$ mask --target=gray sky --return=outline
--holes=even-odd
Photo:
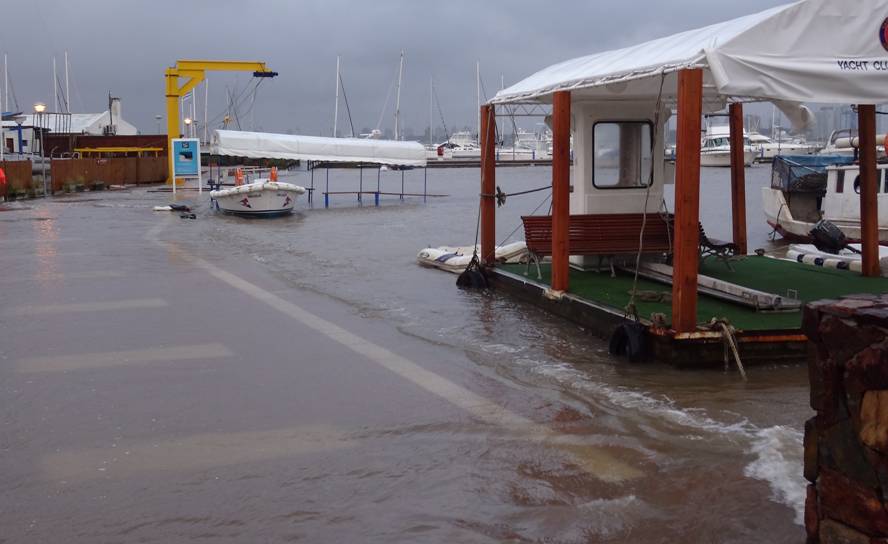
[[[376,127],[387,96],[397,76],[399,51],[406,50],[406,69],[402,92],[402,121],[420,135],[429,123],[429,80],[433,77],[448,130],[475,124],[475,62],[480,60],[483,80],[489,95],[499,89],[501,74],[507,86],[552,63],[582,55],[628,45],[781,5],[786,0],[747,0],[740,2],[689,0],[560,1],[518,0],[436,0],[316,0],[296,1],[274,0],[115,0],[7,0],[0,8],[0,49],[9,55],[9,74],[21,108],[30,111],[35,101],[51,102],[51,56],[57,55],[59,76],[63,77],[63,53],[70,54],[72,111],[94,112],[106,110],[108,90],[123,99],[123,116],[144,132],[156,131],[155,115],[164,113],[164,69],[179,59],[263,60],[281,76],[260,85],[253,116],[256,130],[329,135],[333,116],[336,55],[342,55],[342,76],[356,130]],[[250,74],[211,73],[209,118],[223,114],[227,101],[225,88],[246,88]],[[391,129],[394,92],[380,128]],[[345,110],[340,105],[340,132],[348,130]],[[242,125],[249,125],[249,113],[241,118]]]

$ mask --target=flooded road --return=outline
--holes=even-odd
[[[329,210],[300,203],[298,214],[277,220],[248,220],[216,214],[192,192],[186,197],[198,205],[196,221],[149,211],[170,195],[139,190],[38,201],[0,213],[0,396],[0,542],[176,542],[208,539],[221,542],[801,542],[804,489],[801,471],[802,425],[810,416],[804,367],[753,368],[746,384],[735,373],[678,371],[662,365],[628,365],[608,357],[605,344],[583,329],[502,295],[460,291],[452,275],[416,266],[417,250],[429,245],[471,245],[476,231],[478,171],[429,170],[429,191],[451,195],[440,199],[385,197],[379,207],[358,205],[353,196],[336,195]],[[711,237],[730,237],[728,170],[704,170],[702,221]],[[769,179],[769,167],[748,169],[750,248],[770,247],[757,189]],[[497,213],[497,239],[503,241],[530,211],[546,208],[545,192],[511,198]],[[501,168],[497,179],[507,193],[547,185],[548,168]],[[331,171],[331,191],[357,190],[357,171]],[[383,172],[383,191],[400,189],[400,172]],[[422,173],[407,173],[407,192],[422,192]],[[309,185],[307,173],[286,180]]]

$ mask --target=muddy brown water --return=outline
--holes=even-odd
[[[270,221],[221,216],[190,192],[184,198],[196,204],[197,221],[150,211],[170,195],[138,191],[105,193],[99,201],[51,200],[12,205],[0,222],[0,396],[0,542],[281,542],[801,542],[804,492],[801,462],[802,423],[809,417],[806,371],[798,366],[756,367],[745,384],[735,372],[687,372],[656,364],[632,365],[608,357],[605,344],[583,329],[506,296],[457,290],[454,276],[415,265],[417,251],[429,245],[471,245],[477,225],[478,170],[429,170],[429,191],[451,195],[440,199],[384,197],[379,208],[337,194],[328,210],[301,202],[295,215]],[[704,170],[702,220],[711,237],[730,237],[729,172]],[[749,246],[775,248],[761,214],[759,187],[768,182],[769,167],[748,169]],[[512,198],[497,213],[498,241],[544,200],[544,193]],[[497,181],[508,193],[547,184],[547,168],[500,168]],[[355,190],[358,172],[333,171],[330,190]],[[383,191],[400,189],[400,173],[382,173]],[[422,174],[406,174],[408,192],[422,191]],[[286,180],[308,185],[307,173],[293,173]]]

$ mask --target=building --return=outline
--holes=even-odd
[[[126,136],[137,135],[139,131],[135,126],[123,119],[120,98],[112,98],[110,109],[100,113],[50,113],[17,115],[13,114],[3,114],[3,144],[7,154],[31,154],[40,153],[38,128],[42,128],[47,133],[58,133],[102,136],[117,135]]]

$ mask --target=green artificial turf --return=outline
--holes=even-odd
[[[733,271],[729,270],[725,264],[710,258],[700,267],[700,274],[713,277],[747,287],[787,297],[789,289],[796,291],[798,298],[805,302],[860,293],[888,293],[888,278],[865,278],[854,272],[843,271],[757,256],[750,256],[732,263]],[[801,323],[801,312],[781,313],[758,312],[744,306],[702,295],[698,301],[698,322],[708,322],[712,317],[726,318],[739,329],[754,330],[797,329]],[[618,272],[617,278],[611,278],[609,271],[582,271],[571,269],[569,292],[588,300],[622,311],[628,304],[633,281],[632,275]],[[650,318],[651,313],[662,313],[671,321],[671,301],[655,302],[636,300],[636,306],[641,318]],[[671,286],[639,277],[638,286],[639,291],[671,293]],[[525,271],[525,265],[503,265],[503,269],[522,276]],[[542,277],[541,283],[550,283],[550,266],[544,263],[541,267]],[[532,266],[528,278],[536,281],[536,266]]]

